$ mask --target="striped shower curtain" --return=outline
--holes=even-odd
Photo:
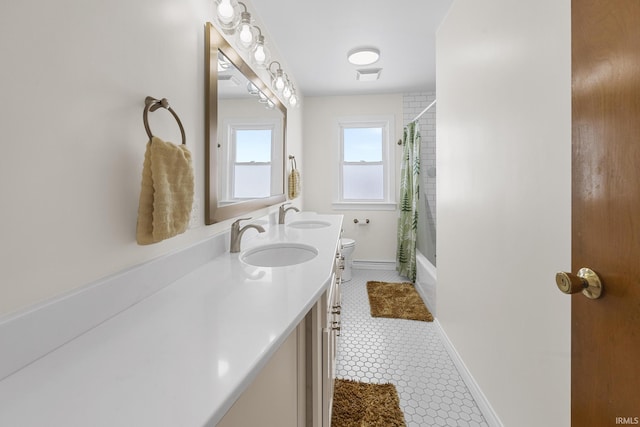
[[[396,269],[402,275],[414,282],[416,277],[416,246],[418,215],[419,182],[420,166],[420,134],[416,122],[411,122],[404,128],[403,143],[403,159],[401,169],[400,200],[400,214],[398,222],[397,241]]]

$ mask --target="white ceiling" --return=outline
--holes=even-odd
[[[282,58],[271,59],[282,59],[284,71],[292,75],[297,84],[297,90],[306,96],[343,95],[435,90],[435,33],[447,12],[453,0],[250,0],[249,11],[257,16],[265,28],[267,45],[274,45]],[[357,67],[347,62],[347,51],[360,46],[372,46],[381,50],[381,56],[377,63],[364,67]],[[380,80],[372,82],[355,81],[357,68],[382,68]]]

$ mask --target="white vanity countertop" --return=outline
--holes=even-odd
[[[319,215],[312,217],[332,223],[329,227],[314,229],[298,229],[280,225],[271,226],[266,232],[243,241],[243,250],[257,245],[284,241],[310,244],[319,250],[318,256],[302,264],[275,268],[250,266],[239,261],[239,254],[226,253],[205,264],[151,296],[1,381],[0,386],[0,426],[36,427],[109,427],[132,426],[139,427],[214,426],[326,289],[329,284],[343,218],[338,215]],[[302,219],[301,215],[287,215],[287,221]]]

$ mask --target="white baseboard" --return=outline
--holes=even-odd
[[[475,401],[483,415],[487,423],[491,427],[505,427],[501,421],[477,383],[464,363],[462,359],[449,339],[438,320],[435,318],[434,323],[442,339],[443,344]]]
[[[435,319],[436,314],[435,307],[431,302],[423,288],[421,287],[417,281],[416,280],[415,287],[416,291],[417,291],[425,305],[429,311],[434,317]]]
[[[392,271],[396,269],[396,261],[365,260],[353,260],[352,268],[359,269],[382,270],[390,270]]]

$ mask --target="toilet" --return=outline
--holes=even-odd
[[[351,276],[352,262],[352,255],[355,249],[355,240],[346,238],[342,238],[342,249],[341,253],[344,258],[344,269],[342,273],[342,281],[345,282],[351,280]]]

